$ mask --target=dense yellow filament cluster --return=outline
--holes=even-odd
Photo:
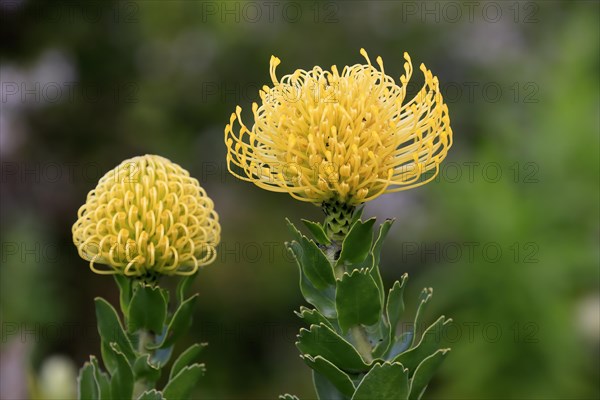
[[[89,193],[86,202],[78,211],[78,220],[72,227],[73,239],[81,257],[88,260],[93,271],[100,274],[123,274],[129,276],[143,276],[149,274],[180,275],[192,275],[201,266],[211,263],[216,258],[216,247],[220,239],[220,227],[213,203],[197,180],[191,177],[188,172],[175,163],[157,155],[146,155],[126,160],[101,178],[96,188]],[[98,264],[106,265],[108,268],[98,268]]]
[[[320,204],[336,200],[351,205],[357,205],[373,199],[381,194],[408,189],[427,183],[437,175],[439,166],[453,142],[447,106],[443,102],[437,78],[421,64],[426,83],[413,98],[405,102],[407,87],[413,71],[409,55],[405,53],[404,75],[400,76],[400,87],[384,71],[382,59],[377,57],[378,69],[373,66],[365,50],[360,50],[367,63],[344,67],[341,74],[334,65],[329,72],[317,66],[309,71],[299,70],[278,80],[275,71],[281,60],[271,57],[270,70],[273,87],[264,86],[260,93],[261,105],[253,103],[254,124],[250,130],[242,121],[241,108],[237,107],[225,129],[228,168],[233,175],[268,190],[287,193],[300,200]]]

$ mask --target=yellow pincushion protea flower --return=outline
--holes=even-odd
[[[211,263],[216,258],[216,247],[220,239],[220,227],[213,203],[197,180],[191,177],[188,172],[175,163],[157,155],[146,155],[126,160],[101,178],[96,188],[89,193],[86,202],[78,211],[78,220],[72,227],[73,239],[81,257],[89,261],[92,271],[101,274],[123,274],[129,276],[190,275],[196,272],[199,267]],[[103,264],[108,268],[98,268],[98,264]]]
[[[328,72],[318,66],[309,71],[299,70],[280,79],[276,77],[275,70],[281,60],[272,56],[270,63],[270,71],[273,87],[265,87],[260,91],[261,105],[253,103],[254,124],[250,130],[241,120],[241,107],[237,107],[225,129],[228,168],[233,175],[268,190],[288,193],[297,199],[314,203],[318,205],[337,202],[354,206],[373,199],[383,193],[395,192],[419,186],[433,180],[452,143],[452,134],[447,107],[443,102],[437,78],[421,64],[425,82],[415,97],[405,102],[407,86],[413,71],[410,56],[405,52],[404,74],[400,78],[400,87],[385,73],[381,57],[377,58],[378,69],[373,66],[365,50],[360,50],[367,63],[344,67],[341,75],[335,65]]]

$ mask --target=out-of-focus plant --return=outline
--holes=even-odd
[[[83,399],[187,399],[199,379],[205,372],[205,365],[197,362],[205,344],[193,344],[179,355],[171,366],[167,383],[158,391],[156,387],[177,341],[190,327],[193,310],[198,294],[186,298],[186,291],[200,267],[210,263],[215,259],[217,245],[220,239],[220,226],[212,201],[198,183],[186,170],[164,158],[152,154],[126,160],[101,178],[97,187],[88,194],[86,204],[79,209],[77,222],[73,225],[73,239],[81,257],[90,262],[90,268],[97,274],[113,274],[120,291],[120,306],[122,320],[114,307],[102,298],[96,298],[96,312],[104,370],[94,355],[80,370],[78,382],[78,398]],[[173,299],[167,290],[159,286],[158,281],[164,275],[182,275]],[[169,304],[174,304],[173,311],[169,311]]]
[[[322,207],[325,214],[324,223],[302,220],[313,238],[305,236],[288,220],[294,241],[287,243],[299,266],[301,292],[312,308],[302,307],[297,314],[310,328],[300,330],[296,344],[304,361],[312,368],[315,388],[320,399],[419,399],[448,351],[440,346],[440,339],[450,320],[443,316],[426,329],[421,329],[422,309],[431,297],[432,288],[424,288],[412,328],[397,334],[397,326],[404,313],[403,293],[407,275],[386,291],[380,273],[380,252],[392,221],[387,219],[374,233],[375,219],[361,220],[362,204],[383,194],[412,188],[426,183],[434,178],[452,143],[452,135],[447,108],[442,99],[437,78],[421,64],[426,81],[415,97],[405,102],[407,88],[412,72],[411,58],[405,53],[405,72],[398,87],[393,78],[385,74],[381,57],[377,58],[378,69],[373,66],[366,52],[360,49],[367,63],[345,67],[340,73],[334,65],[329,72],[316,67],[309,71],[299,70],[278,80],[275,70],[280,61],[275,57],[270,58],[273,87],[265,87],[260,93],[262,104],[253,103],[254,125],[249,130],[243,122],[239,106],[225,129],[228,167],[233,175],[268,190],[288,193],[295,198]],[[287,394],[282,399],[293,399],[297,397]]]

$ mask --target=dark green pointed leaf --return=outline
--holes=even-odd
[[[92,355],[90,358],[90,362],[94,369],[94,375],[99,391],[99,400],[110,400],[110,394],[111,396],[110,387],[110,380],[107,374],[101,370],[98,361],[96,357]]]
[[[390,290],[388,295],[386,307],[386,314],[388,321],[388,331],[383,340],[374,351],[374,357],[382,357],[389,352],[388,351],[392,345],[396,332],[397,326],[404,311],[404,305],[403,294],[408,275],[406,273],[401,276],[401,281],[396,281]]]
[[[160,377],[161,372],[159,368],[151,362],[150,355],[148,354],[143,354],[138,357],[133,365],[133,369],[135,380],[144,380],[151,383],[155,383]]]
[[[202,351],[207,345],[206,343],[199,344],[197,343],[191,346],[182,353],[174,362],[170,372],[169,379],[173,379],[184,367],[191,365],[199,361],[199,356]]]
[[[120,304],[121,310],[126,317],[126,320],[128,317],[128,309],[131,298],[132,292],[132,282],[131,278],[125,276],[120,274],[113,274],[114,278],[119,288],[120,296]]]
[[[321,356],[328,360],[342,370],[350,372],[360,372],[365,371],[369,368],[360,355],[352,345],[329,327],[322,325],[312,325],[309,330],[303,328],[300,331],[296,345],[302,354],[314,357]]]
[[[367,270],[355,270],[350,274],[344,273],[342,279],[338,281],[336,296],[336,310],[340,327],[344,333],[351,327],[361,324],[366,325],[372,325],[377,323],[381,317],[382,307],[380,300],[378,288],[375,282]]]
[[[120,349],[118,344],[112,341],[109,345],[115,356],[117,363],[117,367],[114,374],[112,375],[110,383],[111,393],[111,399],[131,399],[133,394],[134,378],[132,369],[130,364],[126,357]]]
[[[94,376],[94,368],[90,362],[86,362],[82,368],[80,369],[79,374],[77,381],[78,385],[78,399],[85,400],[99,400],[99,389]]]
[[[95,299],[95,304],[98,329],[101,339],[106,343],[116,342],[119,347],[120,351],[124,354],[128,361],[133,362],[134,358],[134,351],[131,343],[122,326],[116,310],[105,300],[99,297]],[[106,368],[110,370],[111,369],[110,362],[104,359]]]
[[[359,220],[353,224],[342,244],[342,248],[340,256],[337,262],[338,265],[344,263],[352,265],[360,263],[364,261],[369,253],[370,252],[373,239],[373,226],[375,222],[376,218],[372,218],[363,223],[363,222]]]
[[[420,321],[426,304],[428,303],[432,296],[433,291],[432,288],[424,288],[421,293],[419,297],[420,301],[415,317],[413,331],[414,329],[414,333],[412,347],[416,344],[417,337],[420,330]]]
[[[198,272],[197,272],[192,275],[182,277],[180,280],[176,289],[178,303],[180,304],[184,301],[186,297],[186,293],[188,289],[192,284]]]
[[[317,396],[318,400],[347,400],[348,398],[341,393],[327,378],[317,372],[313,370],[312,372],[313,376],[313,382]]]
[[[308,355],[301,356],[308,366],[328,380],[339,392],[349,398],[353,395],[355,388],[349,376],[333,364],[321,356],[312,357]]]
[[[421,340],[418,345],[397,356],[393,361],[401,363],[412,372],[425,358],[435,353],[441,347],[442,340],[445,336],[445,330],[448,324],[452,321],[451,319],[445,320],[445,316],[441,316],[438,320],[429,327],[423,334]]]
[[[297,396],[289,394],[283,394],[278,397],[279,400],[299,400],[299,398]]]
[[[155,390],[157,389],[154,389],[143,392],[137,399],[138,400],[165,400],[162,394],[162,392]]]
[[[335,329],[332,323],[319,312],[314,309],[309,309],[305,307],[301,307],[300,312],[295,312],[301,319],[310,326],[314,324],[318,325],[322,323],[328,326],[333,330]]]
[[[352,400],[390,400],[407,399],[409,393],[408,370],[403,367],[401,363],[385,363],[383,364],[375,364],[369,372],[365,376],[359,384],[353,397]]]
[[[193,365],[185,367],[172,379],[168,382],[163,391],[163,395],[166,400],[175,400],[188,399],[194,388],[199,380],[205,373],[205,366],[200,364],[193,364]]]
[[[409,400],[416,400],[420,399],[426,388],[429,382],[443,361],[450,349],[440,349],[432,355],[426,358],[420,363],[415,372],[411,381]]]
[[[165,332],[161,336],[155,345],[147,346],[150,349],[163,349],[172,346],[176,341],[179,338],[185,334],[191,325],[193,312],[195,303],[198,297],[198,294],[196,294],[181,303],[171,319]]]
[[[165,290],[157,286],[153,286],[140,284],[134,290],[129,307],[129,322],[128,331],[134,332],[140,329],[144,329],[156,333],[161,333],[166,318],[168,295]]]
[[[331,243],[330,239],[328,238],[322,225],[308,220],[303,219],[301,220],[314,237],[318,243],[323,245],[327,245]]]
[[[304,236],[288,221],[291,230],[296,232],[295,241],[288,245],[292,252],[299,266],[315,288],[320,289],[324,289],[331,285],[335,285],[335,278],[333,268],[324,253],[318,247],[314,241],[310,240]]]

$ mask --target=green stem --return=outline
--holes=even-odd
[[[149,332],[141,328],[138,332],[138,344],[137,351],[138,355],[143,355],[148,354],[152,357],[153,352],[147,349],[147,345],[153,342],[153,335]],[[140,379],[134,383],[133,399],[138,397],[147,390],[151,389],[150,385],[148,381],[144,379]]]
[[[345,271],[345,269],[343,265],[339,265],[334,267],[334,274],[337,280],[341,280]]]
[[[366,363],[372,363],[373,359],[371,352],[372,352],[372,348],[367,338],[365,330],[362,326],[355,326],[350,328],[350,332],[355,343],[355,347]]]
[[[346,265],[336,265],[341,246],[347,234],[353,218],[355,207],[335,201],[323,204],[323,210],[326,214],[324,225],[328,235],[332,242],[325,250],[326,256],[334,268],[334,272],[336,279],[341,280],[346,270]],[[367,363],[373,362],[372,351],[372,347],[367,337],[365,329],[362,326],[358,325],[350,328],[350,331],[355,347],[359,353]]]

